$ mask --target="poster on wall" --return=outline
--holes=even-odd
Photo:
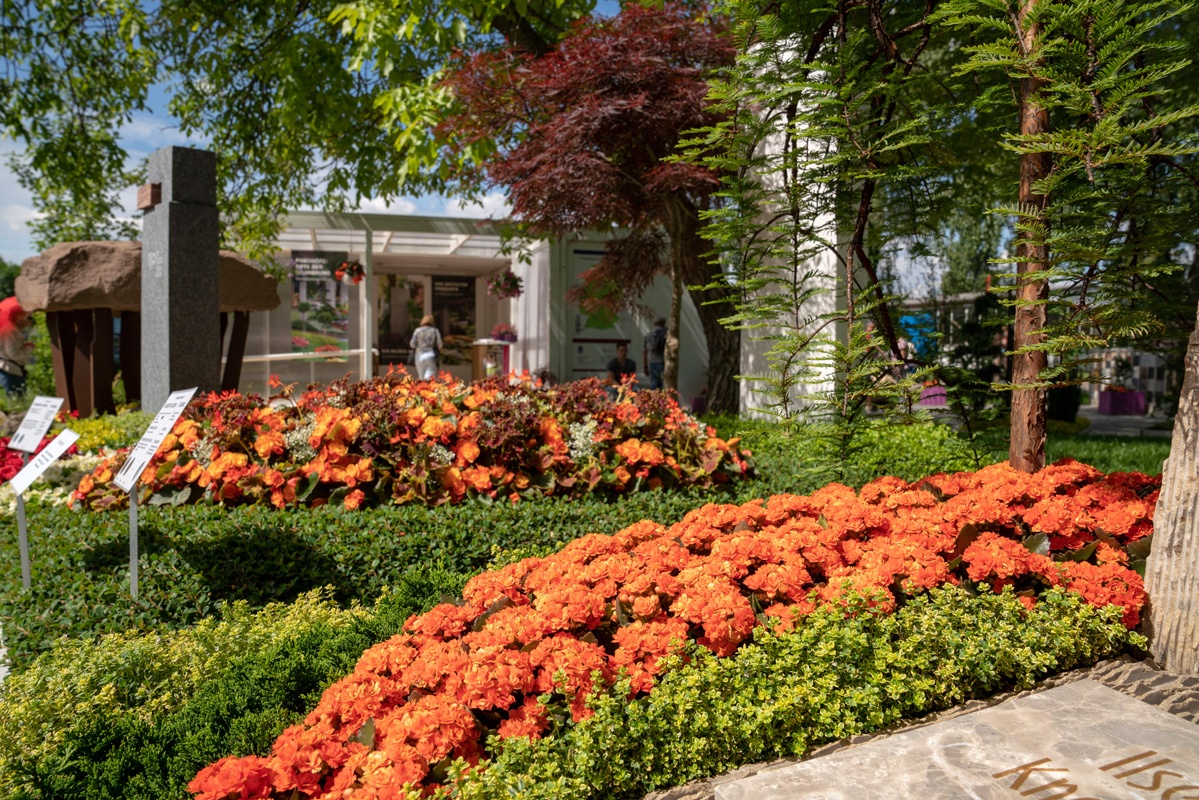
[[[309,353],[344,360],[339,354],[349,350],[349,286],[336,278],[334,273],[347,256],[345,252],[292,251],[291,353]]]
[[[476,338],[476,278],[464,276],[433,276],[432,281],[432,312],[444,343],[441,355],[442,365],[471,363],[471,344]]]
[[[381,365],[405,365],[409,361],[411,337],[424,313],[424,281],[422,276],[380,275],[378,281],[377,307],[379,360]]]

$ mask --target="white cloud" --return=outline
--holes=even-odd
[[[179,130],[174,119],[165,115],[156,115],[138,114],[120,128],[121,142],[128,152],[131,160],[135,163],[147,157],[149,153],[166,146],[205,147],[206,142],[186,136]]]
[[[498,219],[510,216],[511,210],[506,195],[501,192],[493,192],[482,198],[480,202],[472,202],[457,198],[448,199],[445,206],[444,214],[451,216]]]
[[[6,230],[16,233],[26,233],[28,223],[37,218],[38,214],[31,206],[12,203],[0,206],[0,222]]]
[[[406,198],[397,198],[388,202],[379,198],[370,198],[360,203],[357,211],[368,213],[413,214],[418,206],[411,200]]]

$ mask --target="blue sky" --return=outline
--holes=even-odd
[[[19,262],[36,254],[27,223],[36,215],[29,193],[21,187],[8,166],[8,155],[21,150],[14,142],[0,139],[0,257],[10,262]],[[186,137],[180,132],[174,120],[166,111],[168,100],[163,87],[155,87],[149,98],[150,111],[139,113],[121,129],[121,139],[134,164],[158,148],[169,146],[205,147],[207,142]],[[377,200],[369,200],[362,205],[362,211],[477,217],[501,216],[507,211],[504,197],[497,193],[488,197],[482,207],[475,205],[464,207],[456,201],[440,196],[399,198],[389,206]],[[126,216],[136,220],[141,216],[136,210],[136,187],[130,187],[121,194]]]

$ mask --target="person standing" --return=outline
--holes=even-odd
[[[413,362],[418,378],[422,380],[429,380],[438,373],[440,365],[440,350],[443,345],[441,334],[434,324],[435,320],[432,315],[425,315],[421,320],[420,325],[413,333],[409,343],[413,351]]]
[[[659,390],[664,388],[663,377],[665,362],[665,350],[667,334],[665,317],[660,316],[654,320],[654,327],[645,338],[643,348],[643,358],[649,378],[649,388]]]
[[[34,345],[27,340],[26,331],[33,323],[30,315],[20,306],[16,297],[9,297],[0,302],[0,382],[9,398],[13,398],[25,395],[26,369]]]
[[[616,357],[609,361],[607,365],[607,378],[605,382],[614,389],[628,379],[635,380],[637,370],[635,361],[627,358],[628,346],[627,342],[619,342],[616,347]]]

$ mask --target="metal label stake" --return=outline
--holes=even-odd
[[[137,602],[138,596],[138,514],[137,491],[130,492],[129,521],[130,563],[130,586],[132,599]]]
[[[16,496],[16,513],[18,525],[20,556],[23,590],[28,591],[31,587],[31,572],[25,507],[23,499],[23,494],[18,492]],[[22,453],[22,466],[27,465],[29,457],[27,453]]]
[[[77,433],[69,429],[64,429],[60,434],[35,456],[25,464],[9,482],[17,498],[17,514],[23,585],[27,591],[30,587],[29,551],[23,495],[46,469],[63,455],[80,438]],[[28,455],[22,455],[23,461],[27,459]]]
[[[187,405],[197,391],[197,388],[172,392],[141,438],[131,451],[112,482],[129,495],[130,582],[131,597],[135,602],[138,598],[138,521],[137,498],[139,478]]]

